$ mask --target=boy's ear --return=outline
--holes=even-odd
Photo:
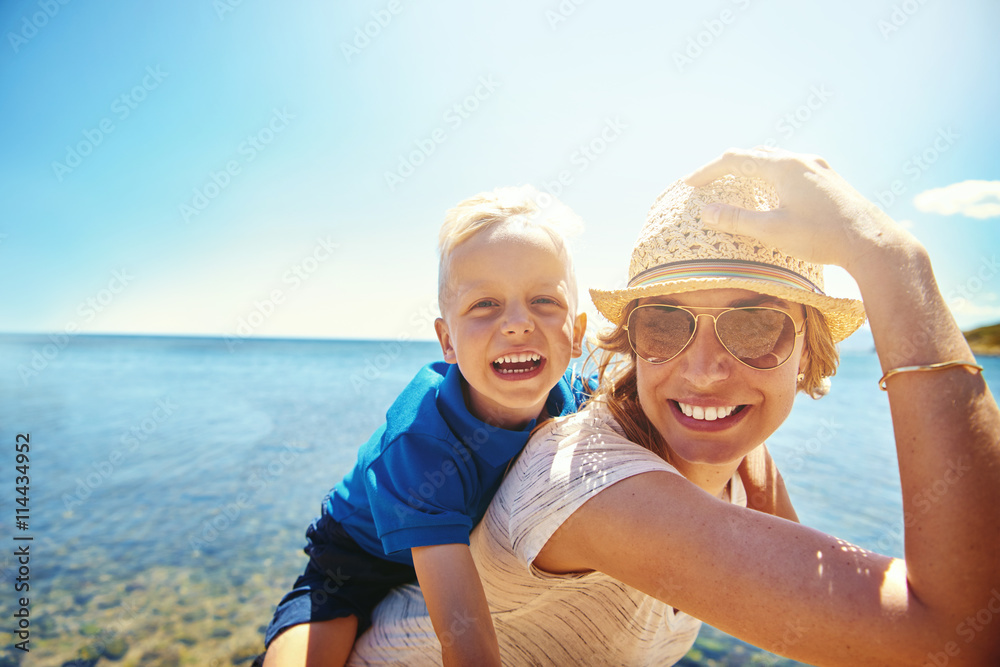
[[[585,312],[580,312],[577,316],[574,322],[573,335],[573,342],[572,357],[575,358],[582,356],[582,342],[586,330],[587,316]]]
[[[435,320],[434,325],[437,336],[442,350],[444,361],[450,364],[457,364],[457,357],[447,325],[444,319],[439,317]]]

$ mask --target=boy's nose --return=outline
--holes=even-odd
[[[517,306],[512,306],[507,312],[503,327],[503,331],[508,334],[516,334],[529,333],[534,330],[534,322],[527,310],[525,308]]]
[[[719,340],[714,329],[714,323],[710,317],[700,315],[694,338],[682,352],[680,356],[680,371],[685,380],[695,387],[704,387],[728,378],[731,370],[731,362],[736,361]]]

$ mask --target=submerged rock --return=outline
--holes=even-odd
[[[86,622],[80,627],[79,631],[81,635],[88,636],[98,636],[101,632],[101,627],[97,623],[91,622]]]
[[[251,662],[256,659],[263,647],[255,645],[253,646],[247,646],[236,651],[230,656],[230,660],[233,665],[239,665]]]
[[[203,619],[207,617],[207,611],[202,608],[198,609],[194,609],[190,611],[186,612],[182,616],[182,620],[189,623],[198,621]]]
[[[128,651],[129,647],[126,641],[120,637],[115,637],[108,641],[104,648],[103,657],[115,661],[120,660]]]
[[[79,658],[85,660],[92,660],[95,662],[102,656],[102,652],[98,646],[94,645],[89,645],[80,649],[78,653]]]
[[[58,636],[58,626],[55,620],[48,616],[42,616],[41,618],[33,622],[33,628],[39,638],[50,638]],[[0,661],[0,667],[3,667],[4,663]]]
[[[176,649],[169,647],[157,649],[145,652],[140,660],[140,664],[144,667],[179,667],[181,663],[180,656]]]

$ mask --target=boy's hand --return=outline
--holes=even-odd
[[[501,665],[499,647],[483,588],[469,547],[463,543],[412,548],[412,555],[419,583],[424,596],[433,626],[442,646],[442,662],[445,667],[464,665]]]

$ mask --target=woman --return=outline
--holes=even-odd
[[[679,659],[693,642],[701,620],[762,647],[813,664],[999,664],[1000,625],[967,620],[992,603],[1000,578],[1000,412],[938,290],[924,248],[817,158],[756,149],[730,152],[690,176],[660,196],[633,253],[628,289],[592,292],[596,305],[616,327],[601,345],[622,363],[603,367],[602,386],[594,402],[578,415],[540,428],[513,468],[473,537],[472,549],[483,580],[505,664],[668,664]],[[859,303],[823,296],[818,264],[838,264],[849,271],[861,288],[888,390],[902,481],[906,561],[875,554],[789,521],[747,509],[737,467],[786,419],[797,389],[819,395],[836,366],[833,343],[849,335],[864,319]],[[440,651],[417,588],[398,589],[377,609],[373,629],[359,640],[351,664],[433,664]],[[951,481],[959,466],[963,476],[932,504],[923,493],[942,480]],[[752,172],[774,186],[753,180],[725,175]],[[450,631],[463,632],[462,619],[455,619]]]

